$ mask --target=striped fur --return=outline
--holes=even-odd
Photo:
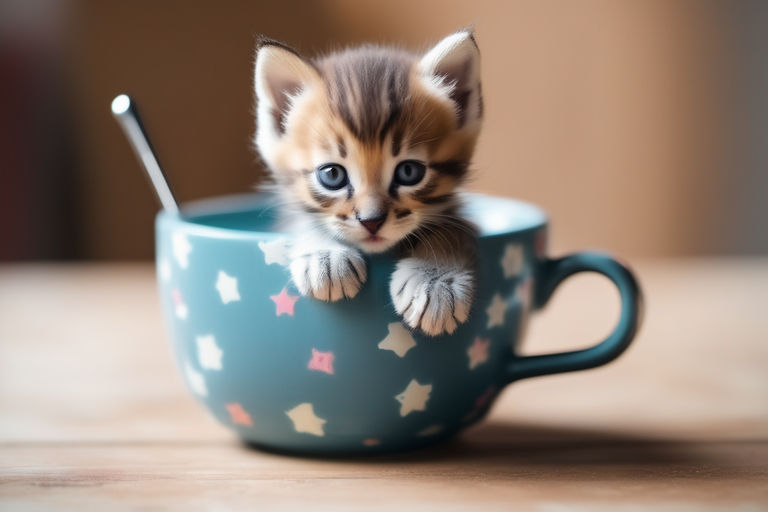
[[[344,50],[310,61],[283,44],[266,39],[260,40],[256,62],[256,80],[258,127],[255,140],[256,146],[270,170],[289,217],[306,216],[298,221],[324,231],[327,235],[368,252],[379,252],[403,243],[410,234],[419,232],[424,223],[453,211],[456,204],[455,190],[466,178],[480,128],[482,113],[477,45],[471,32],[463,31],[448,37],[424,56],[400,50],[370,45]],[[347,171],[349,184],[340,190],[327,190],[318,181],[314,169],[329,163],[341,164]],[[396,165],[405,159],[422,162],[428,167],[424,178],[414,186],[401,186],[393,179]],[[361,225],[360,220],[384,214],[386,219],[378,234],[380,241],[369,244],[370,234]]]

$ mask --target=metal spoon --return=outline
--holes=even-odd
[[[168,181],[157,160],[142,124],[134,101],[127,94],[120,94],[113,99],[111,106],[112,113],[122,128],[134,151],[142,163],[157,196],[164,209],[175,214],[179,214],[179,207]]]

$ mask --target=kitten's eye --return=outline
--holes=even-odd
[[[338,164],[326,164],[316,169],[316,174],[319,182],[326,188],[332,190],[337,190],[347,185],[348,181],[347,173],[344,167]]]
[[[409,186],[419,183],[424,177],[426,169],[425,165],[416,161],[409,160],[401,162],[396,166],[394,176],[394,181],[400,185]]]

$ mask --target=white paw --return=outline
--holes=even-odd
[[[353,249],[342,247],[318,250],[307,254],[302,254],[294,257],[289,266],[293,281],[301,294],[325,301],[336,301],[341,299],[354,297],[359,291],[367,277],[365,262],[359,252]]]
[[[390,283],[390,294],[397,312],[410,327],[419,329],[429,335],[434,336],[444,333],[452,333],[458,325],[467,320],[472,301],[473,291],[473,276],[471,271],[463,268],[442,268],[411,258],[405,258],[398,263]]]

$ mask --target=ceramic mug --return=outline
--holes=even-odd
[[[392,307],[388,283],[396,261],[392,255],[367,256],[368,279],[356,298],[330,303],[300,296],[291,282],[286,254],[290,236],[272,231],[272,212],[259,197],[232,197],[200,202],[184,209],[184,217],[162,211],[155,222],[159,290],[177,361],[191,391],[221,423],[235,431],[246,442],[276,450],[305,453],[371,453],[409,449],[445,440],[484,416],[498,394],[509,383],[523,378],[591,368],[607,363],[622,353],[637,333],[640,301],[638,285],[628,268],[605,254],[585,252],[551,260],[546,254],[547,216],[537,207],[513,200],[470,194],[466,214],[479,227],[477,289],[469,319],[451,334],[431,338],[404,326]],[[609,337],[590,349],[554,354],[522,356],[516,352],[529,314],[544,305],[562,279],[585,270],[606,275],[618,288],[621,299],[620,321]]]

